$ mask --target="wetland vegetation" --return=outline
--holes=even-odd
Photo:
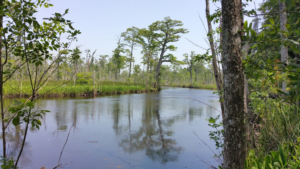
[[[123,30],[117,38],[114,48],[110,53],[102,53],[101,49],[91,49],[82,45],[74,45],[81,33],[74,25],[75,21],[66,19],[69,13],[68,8],[61,13],[55,13],[42,19],[36,17],[39,11],[54,7],[51,3],[45,0],[0,0],[0,107],[2,127],[1,138],[1,168],[5,169],[50,167],[83,168],[109,167],[118,168],[173,168],[178,167],[189,168],[207,167],[229,169],[247,169],[300,168],[300,127],[299,118],[300,66],[300,4],[299,0],[265,0],[251,9],[252,0],[204,0],[206,24],[200,19],[206,31],[203,35],[209,47],[205,48],[188,39],[190,44],[205,50],[201,52],[187,51],[181,56],[176,55],[177,45],[184,35],[189,33],[189,28],[180,21],[167,16],[157,21],[150,21],[145,28],[132,26]],[[213,160],[196,159],[198,152],[209,155]],[[211,3],[215,3],[215,11],[210,13]],[[193,88],[215,89],[215,91],[191,89]],[[197,130],[203,130],[200,138],[197,134]],[[51,157],[60,155],[57,162]],[[39,154],[46,151],[50,156]],[[173,86],[184,88],[169,88]],[[74,164],[67,163],[74,160]],[[198,147],[199,142],[204,144]],[[195,135],[190,135],[194,131]]]

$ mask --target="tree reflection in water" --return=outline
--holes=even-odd
[[[174,120],[165,120],[163,123],[160,117],[159,103],[154,103],[158,100],[150,99],[145,99],[145,105],[142,117],[142,122],[140,127],[136,132],[132,133],[131,128],[130,107],[130,103],[127,104],[129,105],[128,112],[128,134],[119,142],[119,146],[123,147],[124,152],[133,153],[137,151],[144,151],[147,156],[154,161],[158,161],[163,164],[172,161],[177,161],[179,154],[183,151],[182,147],[177,146],[176,140],[167,137],[174,131],[164,131],[163,126],[165,123],[167,127],[171,121],[172,124]]]
[[[39,130],[32,130],[30,127],[30,134],[24,148],[24,154],[21,158],[21,166],[27,169],[36,168],[44,165],[49,167],[58,161],[55,157],[59,154],[67,136],[70,125],[74,123],[74,127],[71,134],[64,153],[63,162],[74,161],[65,168],[96,168],[100,166],[104,168],[108,166],[123,166],[120,168],[178,168],[182,166],[190,168],[197,168],[199,165],[195,152],[200,152],[209,157],[213,156],[204,148],[199,150],[199,142],[192,132],[200,129],[204,139],[208,139],[207,118],[217,116],[216,111],[210,107],[185,99],[186,96],[177,96],[176,91],[186,92],[190,90],[178,89],[171,89],[169,90],[164,90],[160,93],[137,94],[116,96],[110,96],[90,99],[88,98],[72,99],[40,100],[37,103],[41,109],[51,110],[51,113],[47,113],[43,119],[43,127]],[[7,134],[7,140],[9,156],[16,156],[21,145],[25,127],[21,125],[16,127],[12,126]],[[186,95],[198,94],[200,99],[215,107],[220,103],[216,100],[199,96],[205,96],[211,93],[210,91],[192,90]]]

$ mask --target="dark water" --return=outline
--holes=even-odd
[[[210,168],[202,160],[209,163],[216,164],[213,158],[213,153],[194,134],[194,132],[213,149],[215,149],[214,143],[208,137],[209,131],[212,130],[205,119],[219,115],[219,112],[204,104],[190,100],[189,97],[202,101],[220,110],[218,99],[210,90],[187,89],[177,88],[165,88],[159,93],[137,94],[133,94],[85,99],[38,100],[37,103],[40,109],[50,110],[42,120],[42,125],[40,130],[30,128],[25,147],[19,165],[25,169],[38,169],[44,166],[48,169],[55,167],[57,164],[59,156],[73,122],[74,124],[60,162],[65,164],[64,169],[104,169],[108,168],[135,169],[158,169],[163,168],[167,169],[188,168],[192,169],[201,168]],[[7,137],[9,146],[8,149],[10,155],[16,156],[21,144],[21,139],[24,133],[23,126],[15,127],[11,126]]]

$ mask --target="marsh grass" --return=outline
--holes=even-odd
[[[209,84],[205,85],[201,84],[196,84],[190,85],[192,84],[188,84],[180,85],[172,84],[169,86],[174,87],[178,87],[191,88],[206,89],[210,89],[210,90],[212,89],[216,90],[217,88],[215,84]]]
[[[56,81],[49,81],[46,85],[41,88],[38,92],[39,95],[55,95],[53,94],[59,95],[80,94],[93,93],[94,91],[94,85],[88,84],[83,84],[81,85],[77,84],[74,86],[72,82]],[[145,91],[145,86],[141,84],[137,84],[122,82],[114,82],[104,81],[95,85],[95,92],[105,94],[119,94],[126,93],[141,92]],[[11,82],[7,82],[4,86],[4,93],[6,96],[11,95],[27,95],[31,94],[31,86],[29,81],[23,81],[22,84],[17,81],[9,81]]]

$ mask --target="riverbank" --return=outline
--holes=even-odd
[[[152,89],[147,91],[144,85],[140,84],[136,84],[121,82],[111,82],[105,81],[97,85],[81,84],[83,85],[76,84],[75,86],[70,82],[49,82],[38,91],[36,97],[43,98],[69,97],[79,97],[109,95],[123,94],[134,93],[138,93],[153,92],[156,90]],[[29,82],[22,82],[22,83],[15,81],[7,82],[4,86],[4,97],[9,98],[25,98],[31,96],[31,86]]]
[[[217,89],[216,85],[165,85],[163,86],[171,87],[175,87],[186,88],[201,89],[218,90]]]

